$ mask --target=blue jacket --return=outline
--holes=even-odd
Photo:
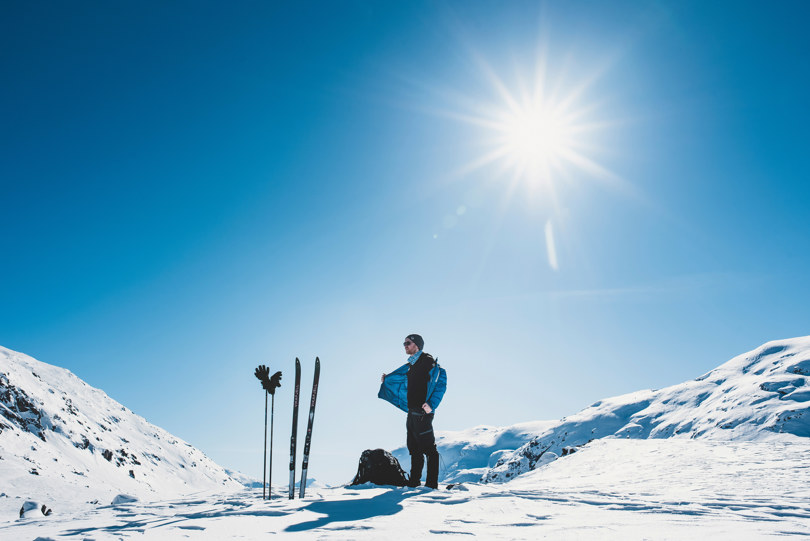
[[[411,365],[406,363],[391,373],[386,375],[384,380],[381,384],[377,397],[389,402],[403,411],[408,412],[407,391],[407,372]],[[427,392],[427,397],[426,401],[433,411],[437,409],[445,393],[447,382],[446,371],[437,364],[430,370]]]

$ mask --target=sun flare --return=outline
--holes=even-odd
[[[600,134],[609,124],[603,120],[595,117],[599,109],[590,92],[601,71],[579,73],[580,80],[573,79],[570,70],[552,74],[549,69],[549,58],[541,50],[533,70],[516,73],[511,79],[504,78],[479,55],[475,59],[492,93],[490,99],[466,99],[461,102],[475,105],[467,111],[445,111],[454,118],[477,128],[483,151],[460,169],[462,175],[481,169],[487,169],[493,166],[494,178],[506,176],[513,188],[522,183],[538,194],[550,194],[553,199],[562,184],[577,177],[616,183],[619,179],[595,160],[594,156],[600,147]]]
[[[569,124],[561,111],[546,103],[532,103],[507,113],[496,128],[500,133],[500,151],[511,166],[534,179],[548,179],[551,170],[570,150],[572,136]]]
[[[549,267],[556,273],[562,268],[558,248],[564,229],[555,225],[568,211],[568,198],[576,195],[580,188],[594,182],[613,190],[628,190],[626,182],[597,161],[600,155],[609,155],[607,132],[620,122],[603,117],[607,97],[597,95],[598,83],[610,66],[592,66],[589,70],[565,55],[549,56],[544,45],[538,49],[534,64],[512,63],[513,69],[505,73],[473,51],[472,62],[478,69],[474,76],[486,83],[475,96],[455,89],[447,93],[448,107],[437,112],[471,127],[464,135],[471,142],[470,160],[460,164],[452,179],[472,178],[485,181],[503,190],[498,206],[502,215],[509,212],[510,202],[518,198],[528,203],[535,217],[544,219],[543,236]],[[509,66],[508,62],[499,61],[498,66]],[[617,111],[608,111],[610,117]]]

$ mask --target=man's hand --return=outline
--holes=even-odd
[[[426,403],[422,405],[422,409],[424,410],[426,414],[430,414],[433,411],[429,404]]]
[[[381,379],[381,383],[384,382],[385,378],[385,375],[387,374],[383,373]]]

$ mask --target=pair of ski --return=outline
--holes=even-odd
[[[294,399],[290,454],[290,466],[289,499],[294,499],[295,485],[296,452],[298,416],[301,374],[301,365],[299,359],[296,357],[294,394]],[[316,357],[312,391],[307,430],[304,447],[302,467],[302,475],[300,483],[300,492],[299,497],[304,498],[305,494],[311,439],[318,388],[320,367],[320,362],[318,357]]]

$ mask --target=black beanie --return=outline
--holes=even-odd
[[[415,343],[419,350],[423,350],[424,345],[424,341],[422,337],[420,335],[416,334],[411,334],[406,337],[406,339],[411,341]]]

